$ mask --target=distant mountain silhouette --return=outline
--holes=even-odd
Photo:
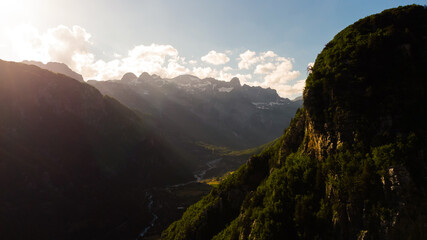
[[[299,96],[295,98],[291,101],[299,101],[303,100],[303,96]]]
[[[126,82],[131,82],[137,79],[138,77],[133,73],[129,72],[125,74],[124,74],[121,80],[121,81]]]
[[[31,65],[35,65],[43,69],[45,69],[49,70],[53,72],[60,73],[75,79],[81,82],[84,82],[83,76],[79,74],[70,69],[66,64],[55,62],[49,62],[45,64],[41,63],[43,62],[34,61],[30,61],[25,60],[23,63]]]

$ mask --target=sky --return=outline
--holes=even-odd
[[[170,78],[184,74],[191,74],[201,78],[210,77],[228,81],[233,77],[238,77],[243,84],[273,88],[283,97],[293,98],[301,95],[307,75],[307,67],[312,64],[325,45],[340,31],[357,20],[393,7],[411,4],[427,5],[427,1],[367,0],[354,1],[346,0],[275,0],[254,1],[250,0],[0,0],[0,59],[11,61],[34,60],[44,62],[54,61],[64,63],[88,80],[101,80],[120,79],[125,72],[132,72],[138,75],[144,72]]]

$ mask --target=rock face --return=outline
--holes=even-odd
[[[104,97],[96,88],[61,74],[56,74],[32,65],[0,61],[0,142],[0,231],[3,239],[105,239],[136,238],[142,227],[150,222],[152,215],[146,211],[147,201],[144,189],[156,185],[168,184],[192,180],[192,175],[182,164],[182,159],[161,138],[150,131],[140,117],[111,97]]]
[[[121,79],[122,82],[124,82],[128,83],[134,81],[138,78],[134,73],[129,72],[125,74],[124,74],[122,78]]]
[[[31,65],[35,65],[43,69],[45,69],[53,72],[60,73],[77,80],[81,82],[84,82],[83,76],[71,70],[66,64],[55,62],[49,62],[45,64],[41,63],[43,62],[31,61],[23,61],[23,63]]]
[[[174,223],[162,233],[162,239],[425,239],[427,231],[427,159],[425,153],[427,149],[427,109],[426,100],[427,83],[423,69],[427,62],[427,8],[414,5],[389,10],[360,20],[337,34],[318,56],[311,73],[307,79],[304,94],[304,108],[298,111],[285,133],[271,146],[252,158],[231,176],[227,178],[203,200],[186,211],[182,219]],[[225,198],[238,191],[246,196],[235,198],[242,202],[239,209]],[[225,212],[218,204],[222,206],[233,206]]]
[[[230,84],[231,86],[236,88],[241,87],[240,80],[236,77],[235,77],[230,80]]]

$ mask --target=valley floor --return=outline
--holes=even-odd
[[[173,222],[181,218],[186,209],[191,205],[195,203],[210,192],[213,185],[215,185],[219,182],[223,175],[236,169],[244,162],[243,158],[219,157],[204,164],[196,171],[194,173],[195,180],[162,188],[152,188],[146,193],[149,199],[148,204],[149,211],[151,211],[153,215],[152,221],[146,226],[141,228],[141,233],[136,240],[147,240],[160,239],[161,232]]]

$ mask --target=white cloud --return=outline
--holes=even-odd
[[[299,77],[300,73],[299,71],[292,70],[293,66],[291,60],[285,58],[282,62],[278,63],[278,64],[274,70],[264,78],[267,85],[268,84],[284,84]]]
[[[163,77],[166,77],[171,78],[176,77],[176,76],[190,73],[190,70],[184,66],[179,63],[181,59],[177,58],[173,58],[175,59],[170,59],[166,69],[166,74],[163,74]],[[184,63],[183,59],[181,62]]]
[[[252,75],[250,74],[237,74],[232,77],[236,77],[240,79],[241,81],[241,82],[245,83],[249,81],[249,79],[252,79]],[[231,81],[231,78],[230,79]]]
[[[266,88],[270,87],[277,90],[278,94],[283,97],[295,97],[301,95],[306,80],[295,81],[302,74],[298,71],[293,69],[293,59],[279,56],[272,51],[263,52],[259,54],[258,53],[245,51],[246,58],[240,58],[247,61],[242,63],[248,70],[253,69],[253,73],[264,76],[258,79],[245,83],[251,86],[260,86]],[[255,63],[259,63],[254,68],[249,68]]]
[[[17,60],[36,60],[44,62],[53,61],[65,63],[71,67],[76,67],[73,57],[76,55],[83,55],[90,54],[88,51],[88,47],[92,44],[90,40],[91,36],[86,30],[78,26],[74,26],[71,28],[61,25],[54,28],[49,29],[46,33],[40,34],[36,28],[30,25],[21,25],[13,29],[9,29],[7,33],[10,39],[14,54]]]
[[[255,64],[260,61],[259,57],[256,57],[256,52],[248,50],[241,54],[240,55],[239,61],[238,65],[239,69],[248,69],[254,64]]]
[[[192,74],[202,79],[205,78],[209,77],[216,78],[218,75],[218,71],[209,67],[194,67],[190,74]]]
[[[128,54],[129,58],[134,59],[138,59],[142,60],[146,62],[153,62],[164,63],[165,59],[167,56],[172,57],[177,57],[178,55],[178,51],[170,45],[159,45],[152,43],[154,44],[148,45],[150,46],[140,45],[136,46],[131,50],[130,50]]]
[[[264,60],[268,58],[273,58],[277,56],[277,54],[272,51],[269,51],[261,53],[261,59]]]
[[[220,80],[229,81],[233,78],[236,77],[240,79],[241,84],[245,84],[245,83],[249,82],[250,79],[252,79],[252,75],[250,74],[233,74],[226,72],[222,71],[221,70],[216,78]]]
[[[291,99],[302,95],[303,90],[305,86],[305,80],[299,80],[293,84],[291,84],[279,85],[275,87],[276,91],[280,94],[279,95],[287,97]]]
[[[280,96],[292,99],[296,97],[301,96],[304,88],[305,86],[305,79],[303,80],[299,80],[293,83],[285,84],[278,83],[274,84],[263,82],[256,81],[248,82],[244,82],[248,85],[253,86],[260,86],[264,88],[270,88],[275,89]]]
[[[224,72],[227,72],[232,70],[232,67],[228,66],[225,66],[223,69]]]
[[[13,29],[9,29],[8,33],[13,51],[15,56],[13,60],[21,61],[24,60],[35,60],[45,62],[51,61],[64,63],[77,72],[81,73],[86,80],[91,79],[103,80],[112,79],[120,79],[123,74],[127,72],[148,72],[152,74],[157,74],[163,77],[173,77],[191,71],[182,66],[186,59],[178,57],[178,51],[170,45],[160,45],[156,44],[146,45],[138,45],[129,50],[126,56],[122,56],[116,52],[114,55],[115,59],[109,61],[105,61],[101,59],[97,60],[95,56],[90,50],[92,44],[91,39],[91,35],[83,28],[79,26],[74,26],[70,28],[62,25],[49,29],[44,33],[40,33],[36,28],[30,25],[22,25]]]
[[[226,63],[230,61],[226,54],[222,53],[219,53],[213,50],[206,55],[202,57],[201,58],[202,61],[215,65],[221,65]]]
[[[262,52],[257,56],[257,53],[253,51],[248,50],[241,54],[240,53],[240,58],[238,58],[239,62],[238,65],[239,69],[247,69],[251,68],[251,66],[260,62],[264,63],[268,60],[273,60],[271,59],[278,56],[278,55],[272,51]]]
[[[269,62],[270,63],[261,64],[257,65],[254,72],[256,74],[267,74],[274,70],[276,67],[273,63]]]
[[[272,51],[258,52],[247,50],[239,55],[236,69],[231,66],[229,56],[233,55],[233,51],[228,50],[223,53],[211,51],[200,60],[214,65],[227,64],[221,67],[206,67],[200,66],[200,61],[192,60],[186,61],[173,46],[153,43],[149,45],[142,44],[134,46],[126,53],[113,53],[114,59],[107,61],[98,57],[91,50],[92,45],[91,36],[84,28],[78,26],[68,27],[61,25],[41,33],[31,25],[22,25],[6,32],[10,39],[9,48],[13,51],[12,60],[18,61],[27,60],[35,60],[44,62],[53,61],[65,63],[76,72],[81,73],[86,80],[93,79],[100,80],[119,79],[127,72],[133,72],[137,74],[144,72],[155,74],[165,78],[171,78],[184,74],[191,74],[201,78],[211,77],[228,81],[237,76],[242,83],[254,86],[269,87],[277,90],[282,97],[291,97],[301,95],[305,80],[297,80],[301,73],[293,68],[294,59],[281,56]]]

